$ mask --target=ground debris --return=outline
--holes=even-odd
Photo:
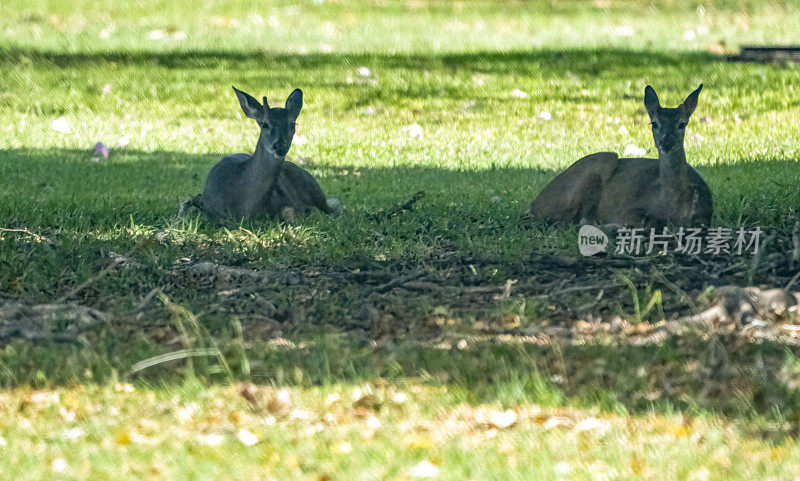
[[[755,321],[760,321],[772,323],[790,322],[798,317],[798,304],[800,304],[800,293],[778,288],[770,288],[750,286],[744,287],[726,285],[718,288],[714,304],[708,309],[697,315],[684,318],[688,322],[708,321],[715,322],[733,322],[737,324],[745,324]]]
[[[8,302],[0,305],[0,343],[6,343],[14,339],[24,339],[37,341],[76,342],[82,332],[99,324],[109,322],[109,315],[101,311],[94,309],[70,303],[36,304],[28,304],[20,302]]]
[[[796,271],[790,267],[792,250],[781,236],[769,243],[758,262],[735,256],[672,256],[581,258],[560,253],[536,252],[512,265],[494,255],[476,256],[449,251],[418,265],[381,265],[368,260],[337,265],[261,269],[247,265],[229,266],[210,261],[185,259],[170,271],[166,284],[171,295],[178,295],[188,288],[201,298],[203,314],[238,317],[247,338],[282,336],[326,324],[371,342],[392,343],[398,339],[449,344],[471,336],[485,336],[539,343],[565,342],[569,343],[620,342],[639,344],[658,343],[685,332],[732,324],[737,332],[751,318],[780,323],[798,301],[781,297],[781,289],[743,287],[752,276],[764,285],[788,287],[796,280]],[[636,310],[652,304],[657,295],[657,308],[642,313]],[[327,318],[322,312],[331,312],[327,306],[335,306],[336,318]],[[781,337],[798,335],[784,328]]]

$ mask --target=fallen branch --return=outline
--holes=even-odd
[[[129,261],[129,256],[134,251],[130,251],[122,256],[116,255],[113,253],[111,254],[112,260],[110,264],[104,268],[94,276],[88,279],[74,288],[66,294],[59,298],[56,302],[62,303],[72,298],[93,283],[104,277],[119,266]]]
[[[390,291],[395,288],[411,281],[417,280],[425,275],[425,272],[421,271],[417,271],[410,274],[398,277],[388,282],[383,284],[376,287],[374,291],[376,293],[384,293]]]
[[[0,341],[5,341],[16,338],[31,340],[47,340],[57,342],[77,342],[80,333],[100,323],[109,323],[109,318],[106,313],[90,308],[72,304],[53,303],[49,304],[28,304],[17,302],[0,305]],[[66,329],[54,332],[52,327],[66,325]]]
[[[619,283],[611,283],[607,284],[595,284],[583,286],[576,286],[565,288],[552,292],[545,294],[541,294],[534,296],[543,299],[549,298],[553,296],[574,292],[580,292],[589,290],[602,289],[607,289],[611,288],[622,287],[623,285]]]
[[[8,232],[13,233],[19,233],[24,234],[34,239],[38,242],[49,241],[48,239],[44,237],[34,233],[25,228],[0,228],[0,233]]]

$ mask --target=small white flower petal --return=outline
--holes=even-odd
[[[71,126],[66,118],[62,116],[52,122],[51,127],[54,131],[64,134],[70,133],[72,130]]]
[[[437,466],[426,460],[419,463],[411,468],[409,473],[411,477],[420,478],[429,478],[434,477],[438,475],[440,470]]]
[[[251,446],[255,445],[258,441],[258,437],[253,433],[245,429],[241,429],[237,434],[237,438],[243,445],[247,446]]]

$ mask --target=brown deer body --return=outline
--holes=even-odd
[[[659,159],[635,158],[620,158],[616,153],[604,152],[594,153],[577,161],[551,181],[533,202],[528,213],[531,218],[561,222],[586,222],[621,225],[654,224],[710,224],[713,208],[711,192],[702,177],[687,163],[683,144],[686,125],[696,106],[702,84],[678,108],[662,108],[652,87],[648,86],[645,91],[645,105],[652,122],[654,140],[659,154]]]

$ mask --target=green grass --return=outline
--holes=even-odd
[[[439,479],[700,479],[787,479],[797,471],[799,451],[792,439],[800,425],[798,349],[780,342],[749,343],[725,334],[692,334],[641,347],[610,337],[586,344],[563,338],[537,344],[528,337],[595,295],[577,295],[565,306],[537,297],[536,280],[548,270],[543,255],[578,260],[574,229],[520,223],[520,213],[557,172],[587,153],[636,145],[655,155],[642,101],[645,84],[654,85],[664,105],[675,106],[701,82],[705,87],[687,134],[687,156],[712,188],[716,226],[760,226],[783,245],[796,225],[800,203],[798,66],[728,63],[721,51],[752,43],[800,43],[795,2],[592,2],[276,2],[264,8],[249,2],[54,2],[10,0],[0,6],[0,229],[0,244],[0,302],[50,303],[88,282],[71,300],[109,313],[111,322],[85,331],[74,344],[16,339],[0,348],[0,478],[49,479],[62,458],[68,464],[65,479],[301,479],[408,479],[410,467],[425,459],[440,467]],[[312,213],[291,227],[268,221],[216,226],[195,211],[177,219],[178,203],[201,191],[209,168],[225,154],[253,151],[257,128],[241,115],[231,85],[280,105],[294,88],[303,88],[305,102],[290,155],[316,176],[328,195],[341,199],[346,211],[337,218]],[[700,272],[689,283],[670,262],[654,259],[652,266],[607,267],[578,263],[571,279],[631,280],[606,296],[614,312],[635,323],[694,311],[703,288],[720,283]],[[371,286],[417,270],[440,284],[491,287],[518,280],[511,298],[459,300],[434,292],[391,293],[382,299],[380,319],[370,327],[357,319]],[[298,408],[311,411],[311,420],[285,419],[265,427],[265,412],[249,408],[230,386],[241,380],[291,389]],[[521,413],[543,406],[546,412],[495,433],[484,425],[445,422],[460,403],[516,409]],[[238,279],[192,279],[181,270],[189,259],[264,272],[267,277],[258,291],[227,300],[220,292],[242,287]],[[410,400],[369,409],[382,423],[375,436],[363,439],[364,421],[348,399],[354,387],[363,385],[408,393]],[[604,433],[542,427],[558,411],[570,418],[602,417],[611,427]],[[336,390],[346,400],[332,422],[325,421],[324,397]],[[206,348],[215,354],[159,363],[160,355]],[[58,401],[30,401],[31,387],[59,393]],[[189,403],[198,407],[191,421],[175,423],[175,411]],[[92,162],[92,147],[98,141],[112,147],[110,158]],[[235,437],[240,428],[254,432],[261,442],[246,448]],[[131,262],[99,276],[114,254],[127,256]],[[220,446],[204,446],[197,434],[222,433]],[[419,190],[426,193],[408,212],[395,209]],[[754,283],[769,283],[785,271],[755,273]],[[50,124],[63,115],[72,132],[57,133]],[[132,394],[113,390],[119,379],[137,385]],[[749,256],[731,279],[746,283]],[[77,426],[86,434],[66,441],[61,433]],[[330,448],[346,440],[354,447],[349,455]],[[425,135],[411,139],[406,128],[416,122]],[[675,284],[693,300],[676,302]],[[141,306],[156,287],[165,295]],[[332,424],[313,435],[316,422]],[[131,144],[115,147],[124,135]]]

